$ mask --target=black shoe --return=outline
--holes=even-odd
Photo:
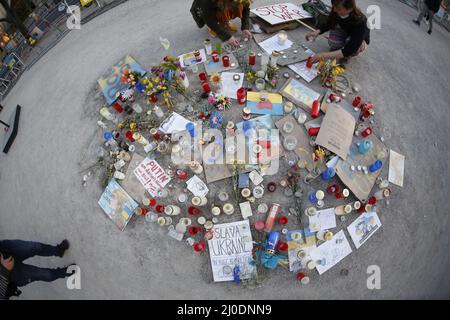
[[[429,30],[428,33],[430,36],[432,34],[432,30]]]
[[[68,250],[70,246],[69,241],[66,239],[65,239],[58,245],[57,245],[59,252],[58,256],[61,257],[63,257],[66,250]]]
[[[70,264],[70,265],[64,268],[65,272],[66,277],[67,276],[70,276],[74,274],[76,274],[74,273],[77,271],[73,270],[70,272],[68,272],[68,268],[72,266],[76,266],[76,264]]]
[[[416,20],[412,20],[416,25],[420,26],[420,22]]]

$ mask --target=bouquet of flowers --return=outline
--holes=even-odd
[[[227,108],[230,108],[231,106],[231,102],[230,98],[227,97],[219,94],[213,94],[211,93],[208,98],[208,103],[212,106],[216,107],[219,111],[223,111]]]
[[[326,87],[331,88],[334,90],[336,85],[336,77],[344,72],[345,70],[343,67],[337,64],[336,59],[332,60],[325,61],[323,60],[319,61],[318,68],[318,72],[321,77],[321,85]]]
[[[139,74],[134,72],[133,72],[127,68],[124,68],[122,71],[121,81],[126,84],[134,86],[137,82],[139,79]]]

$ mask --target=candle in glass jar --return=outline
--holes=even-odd
[[[217,51],[214,51],[211,56],[212,56],[212,59],[214,63],[220,62],[219,61],[219,55]]]
[[[222,58],[223,66],[226,68],[230,67],[230,60],[229,56],[225,55]]]
[[[288,37],[287,33],[283,30],[278,33],[278,44],[282,46],[285,44],[288,38]]]
[[[206,39],[205,38],[204,43],[206,54],[210,55],[212,52],[212,45],[210,39]]]
[[[241,104],[245,104],[246,100],[246,96],[245,89],[241,87],[237,91],[237,95],[238,103]]]
[[[205,93],[209,93],[211,92],[211,88],[208,82],[204,82],[202,85],[202,88]]]
[[[249,55],[249,65],[255,65],[256,63],[256,54],[253,52],[252,51]]]

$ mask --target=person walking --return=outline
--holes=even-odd
[[[428,34],[432,35],[433,23],[433,18],[435,14],[439,11],[441,4],[441,0],[419,0],[418,6],[419,12],[418,19],[412,21],[419,26],[420,26],[422,19],[423,19],[425,15],[429,21],[429,27]]]
[[[8,299],[12,296],[19,296],[22,292],[17,288],[25,286],[35,281],[40,281],[51,282],[58,279],[64,278],[73,274],[68,272],[68,267],[58,268],[54,269],[38,267],[24,263],[25,260],[35,256],[41,256],[45,257],[52,256],[63,257],[65,252],[69,249],[69,241],[66,239],[56,246],[36,242],[19,240],[0,240],[0,299]]]

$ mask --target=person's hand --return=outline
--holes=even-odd
[[[325,54],[325,53],[318,53],[312,57],[313,64],[314,63],[316,63],[320,61],[318,60],[324,60],[326,59]]]
[[[307,33],[305,36],[306,40],[308,41],[312,41],[316,39],[320,34],[320,30],[315,30],[317,31]]]
[[[6,259],[3,258],[3,255],[0,256],[0,261],[1,265],[9,271],[11,271],[14,267],[14,258],[10,257]]]
[[[227,39],[227,44],[233,48],[237,47],[239,45],[239,41],[233,36],[228,40]]]
[[[253,38],[251,37],[253,37],[251,32],[248,30],[243,30],[242,33],[242,39],[247,39],[249,40]]]

